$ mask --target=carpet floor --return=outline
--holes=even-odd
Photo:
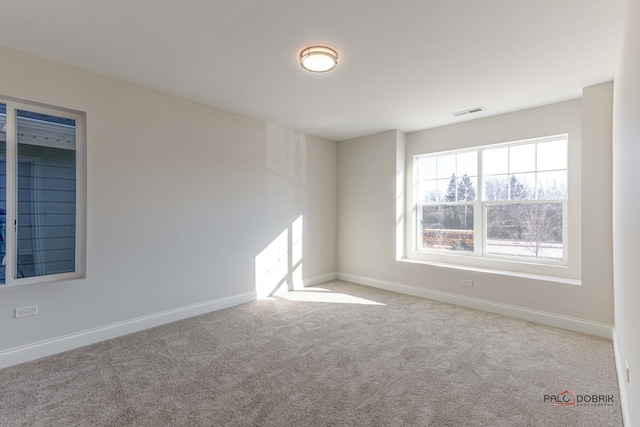
[[[558,426],[605,427],[622,425],[619,396],[611,341],[542,325],[386,291],[335,281],[150,329],[28,363],[0,370],[0,426],[419,426]],[[558,406],[547,400],[567,389],[577,395],[575,406]],[[592,395],[604,395],[613,402],[588,403]]]

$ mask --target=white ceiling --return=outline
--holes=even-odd
[[[391,129],[410,131],[458,122],[450,113],[482,105],[487,110],[472,117],[480,117],[580,97],[582,87],[612,80],[617,60],[625,0],[174,0],[0,0],[0,44],[233,112],[282,125],[333,140],[341,140]],[[311,74],[298,66],[298,53],[312,44],[326,44],[339,51],[339,66],[329,74]]]

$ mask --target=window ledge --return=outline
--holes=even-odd
[[[582,284],[582,279],[577,279],[565,278],[561,277],[535,274],[517,272],[495,269],[461,265],[439,262],[405,258],[398,258],[397,261],[406,263],[427,265],[474,272],[493,274],[543,281],[560,283],[565,284],[581,286]]]
[[[0,292],[5,289],[19,288],[26,285],[30,285],[55,282],[59,283],[65,281],[71,280],[84,279],[84,275],[77,272],[71,272],[67,273],[61,273],[50,275],[40,276],[36,276],[14,280],[9,283],[0,284]]]

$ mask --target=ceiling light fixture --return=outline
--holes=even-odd
[[[337,62],[338,56],[335,50],[324,46],[314,46],[304,49],[300,54],[300,63],[303,68],[311,72],[315,72],[320,73],[329,71],[333,69],[337,66]]]

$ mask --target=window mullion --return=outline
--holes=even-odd
[[[474,236],[476,236],[477,245],[474,245],[474,252],[478,255],[484,255],[485,240],[484,223],[484,209],[483,205],[484,191],[484,180],[482,164],[483,162],[483,149],[477,149],[477,195],[475,204],[474,225]]]
[[[534,160],[535,173],[534,178],[534,190],[533,188],[534,194],[534,199],[538,201],[538,159],[537,161],[538,155],[538,143],[534,144],[534,151],[535,155]]]
[[[563,246],[568,240],[568,200],[566,199],[562,201],[562,232]],[[563,249],[563,263],[568,264],[568,257],[569,245],[565,245]]]
[[[76,221],[75,250],[75,272],[84,277],[86,262],[86,255],[85,251],[86,243],[86,211],[84,207],[84,202],[86,199],[86,189],[85,178],[86,174],[85,167],[85,144],[86,132],[84,120],[76,120],[76,209],[75,207]]]
[[[16,225],[17,175],[17,164],[16,160],[17,150],[17,129],[16,106],[7,101],[6,106],[6,122],[7,126],[6,139],[6,192],[5,233],[5,283],[10,284],[16,277],[16,268],[15,263],[17,246],[16,241],[17,234]]]
[[[412,199],[414,202],[412,205],[412,222],[411,220],[413,230],[412,235],[412,242],[411,242],[413,250],[418,250],[422,232],[422,229],[419,223],[421,216],[422,202],[418,199],[419,195],[420,176],[419,171],[419,160],[415,157],[413,158],[412,173]]]

